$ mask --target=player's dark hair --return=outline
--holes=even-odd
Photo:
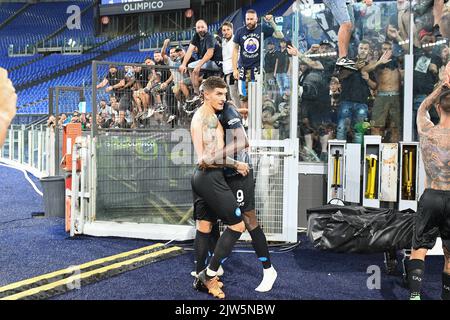
[[[253,9],[248,9],[246,12],[246,14],[256,14],[257,16],[257,12]]]
[[[205,91],[211,91],[218,88],[222,89],[227,88],[227,85],[223,78],[215,76],[211,76],[213,77],[209,77],[204,81],[203,82],[201,86],[204,92]]]

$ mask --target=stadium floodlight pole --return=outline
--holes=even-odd
[[[97,110],[97,106],[96,102],[97,98],[97,77],[98,79],[97,68],[98,62],[94,60],[93,62],[92,60],[92,120],[94,124],[95,125],[91,125],[91,134],[92,138],[96,137],[97,133],[97,125],[96,120]]]

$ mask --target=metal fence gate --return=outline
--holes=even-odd
[[[141,129],[139,123],[133,121],[134,129],[101,129],[93,126],[90,142],[76,144],[74,154],[82,158],[81,173],[73,173],[72,188],[76,200],[72,206],[73,234],[81,233],[97,236],[112,236],[167,240],[191,240],[195,234],[195,225],[192,219],[192,194],[190,180],[194,167],[194,152],[187,123],[192,115],[184,115],[177,99],[160,99],[165,105],[163,110],[172,110],[180,121],[177,126],[167,126],[160,122],[146,123],[150,128]],[[299,144],[297,136],[297,111],[298,59],[293,59],[291,95],[283,105],[284,109],[280,127],[274,130],[263,127],[263,113],[262,106],[268,90],[274,89],[266,86],[265,72],[260,72],[254,82],[249,82],[249,128],[250,150],[256,183],[255,196],[257,217],[269,241],[297,242],[298,192],[298,164]],[[101,99],[108,98],[95,87],[107,73],[109,62],[93,62],[93,80],[92,105],[94,113]],[[157,73],[170,72],[167,68],[158,70],[159,66],[148,66]],[[113,63],[118,68],[126,68],[129,64]],[[250,239],[246,232],[240,239]],[[261,70],[263,70],[263,55],[261,55]]]

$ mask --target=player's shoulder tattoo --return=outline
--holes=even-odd
[[[214,129],[217,128],[218,124],[218,120],[219,121],[216,115],[214,114],[206,116],[203,119],[203,124],[206,128],[210,129]]]

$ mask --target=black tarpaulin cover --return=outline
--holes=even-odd
[[[324,206],[307,210],[307,216],[308,222],[307,235],[317,248],[337,252],[366,253],[374,253],[411,248],[413,229],[413,210],[408,210],[399,212],[391,209],[362,207],[363,206],[344,206],[329,204]]]

